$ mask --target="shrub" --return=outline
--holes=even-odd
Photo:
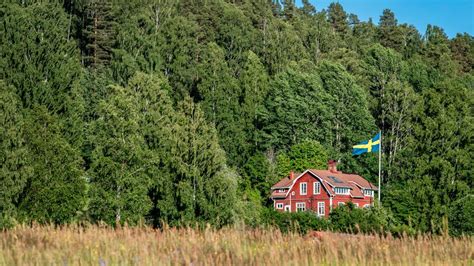
[[[331,212],[329,220],[332,230],[337,231],[351,233],[383,233],[391,231],[396,224],[391,214],[388,210],[378,206],[369,208],[356,208],[354,204],[350,203],[346,205],[337,207]]]
[[[271,209],[265,209],[262,213],[262,219],[263,225],[268,226],[273,226],[279,228],[283,232],[295,232],[299,233],[304,234],[311,230],[328,230],[329,226],[327,220],[317,217],[315,213],[309,211],[305,212],[297,212],[293,213],[285,212],[279,212],[275,210]]]

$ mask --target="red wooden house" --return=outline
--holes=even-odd
[[[272,192],[271,197],[274,202],[274,208],[279,211],[288,211],[290,212],[310,210],[315,212],[318,216],[327,217],[332,209],[338,206],[351,202],[358,207],[368,207],[373,206],[374,198],[374,193],[378,188],[359,175],[343,173],[337,170],[335,161],[330,160],[328,163],[328,170],[322,170],[310,169],[298,174],[291,172],[289,176],[282,179],[271,188]]]

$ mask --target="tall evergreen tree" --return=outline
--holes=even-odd
[[[451,51],[454,59],[458,61],[461,66],[463,71],[467,73],[471,72],[474,67],[474,37],[466,33],[462,34],[458,33],[454,39],[450,43]]]
[[[114,28],[115,24],[113,10],[112,1],[108,0],[89,0],[86,10],[86,26],[84,32],[86,41],[84,49],[86,64],[94,68],[98,68],[109,63],[112,56],[112,50],[114,47],[114,39],[115,35]]]
[[[68,108],[66,98],[70,97],[74,86],[82,74],[78,52],[74,42],[67,39],[67,16],[59,5],[51,3],[42,3],[21,7],[17,4],[11,4],[1,3],[0,8],[0,57],[0,78],[16,88],[24,107],[30,108],[38,104],[46,106],[52,113],[63,113]]]
[[[397,20],[394,13],[388,9],[384,9],[379,21],[379,36],[380,42],[383,46],[395,49],[400,52],[402,48],[402,43],[403,39],[401,31],[397,26]]]
[[[64,125],[58,117],[49,113],[46,108],[41,106],[33,109],[28,112],[25,125],[25,142],[27,146],[28,160],[34,174],[28,179],[24,188],[19,197],[18,207],[21,220],[28,221],[32,220],[42,223],[54,223],[58,224],[76,221],[82,216],[86,203],[86,178],[82,159],[79,150],[69,144],[62,134]]]
[[[24,136],[24,118],[21,103],[12,86],[8,86],[2,81],[0,81],[0,125],[0,160],[0,228],[8,227],[13,225],[17,214],[17,208],[20,195],[24,188],[28,179],[32,173],[30,162],[28,160]]]
[[[170,176],[158,184],[158,193],[161,194],[156,206],[159,210],[161,219],[165,222],[174,224],[179,223],[191,223],[197,221],[206,221],[218,226],[230,223],[235,219],[234,214],[235,210],[237,182],[238,177],[236,173],[226,166],[225,155],[219,144],[216,130],[206,120],[199,106],[194,103],[188,98],[178,104],[178,117],[173,128],[172,149],[168,155],[170,162]]]
[[[349,30],[348,21],[348,17],[341,4],[337,3],[331,3],[328,8],[328,19],[331,24],[336,32],[340,34],[345,35]]]

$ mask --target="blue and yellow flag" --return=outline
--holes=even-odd
[[[366,141],[364,141],[354,146],[353,145],[352,155],[359,155],[368,152],[378,152],[380,148],[380,139],[381,133],[379,132],[375,137]]]

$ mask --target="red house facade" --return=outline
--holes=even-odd
[[[374,195],[378,188],[359,175],[342,173],[336,169],[336,162],[332,160],[328,162],[328,170],[308,169],[302,173],[296,174],[292,172],[273,186],[271,196],[274,203],[274,208],[279,211],[286,211],[293,212],[310,210],[322,217],[327,217],[332,209],[338,206],[351,202],[360,208],[373,206],[374,200]]]

